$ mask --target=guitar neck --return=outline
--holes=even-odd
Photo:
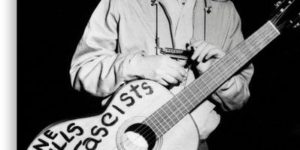
[[[185,116],[201,103],[213,92],[223,83],[236,73],[237,71],[247,63],[258,53],[272,41],[281,34],[274,25],[269,21],[253,34],[248,38],[229,51],[226,55],[210,67],[208,70],[179,93],[145,120],[144,123],[148,124],[156,133],[158,137],[162,136],[165,133],[170,129]]]

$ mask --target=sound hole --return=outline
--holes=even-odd
[[[156,142],[156,138],[157,138],[155,133],[149,126],[142,124],[136,124],[132,125],[128,128],[127,129],[125,132],[126,133],[134,133],[139,135],[139,137],[135,137],[133,140],[143,143],[143,140],[145,140],[147,144],[147,150],[153,150],[154,147]],[[142,138],[143,139],[138,139],[138,138]]]

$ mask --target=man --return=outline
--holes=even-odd
[[[241,32],[241,22],[232,2],[224,0],[162,0],[158,1],[158,18],[156,18],[156,8],[152,4],[151,0],[102,0],[92,15],[81,40],[74,55],[70,71],[71,79],[73,87],[78,90],[87,92],[93,95],[104,98],[102,102],[103,106],[107,104],[106,98],[110,96],[118,88],[124,83],[139,79],[147,79],[155,81],[167,87],[175,94],[181,90],[188,84],[204,72],[216,61],[223,56],[226,52],[243,40],[243,36]],[[253,74],[253,66],[249,65],[227,81],[211,95],[211,101],[206,101],[191,113],[199,132],[200,141],[204,141],[212,131],[216,128],[220,121],[220,115],[214,110],[215,104],[227,111],[241,108],[250,96],[248,86]],[[160,47],[173,47],[179,49],[190,49],[195,50],[191,58],[196,67],[189,69],[184,67],[187,65],[185,61],[178,61],[164,55],[159,54],[156,50],[157,45],[156,40],[156,29],[158,34]],[[199,147],[206,148],[205,144]]]

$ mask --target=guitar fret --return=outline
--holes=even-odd
[[[175,106],[174,105],[172,102],[168,102],[169,106],[172,106],[170,107],[172,111],[173,112],[174,112],[172,116],[176,116],[172,119],[176,119],[176,121],[179,121],[180,120],[182,116],[184,116],[180,110]]]
[[[187,97],[186,94],[182,94],[181,93],[182,97],[181,99],[177,98],[182,101],[184,100],[184,104],[187,109],[186,108],[186,112],[189,112],[193,107],[194,109],[194,106],[192,102],[194,98],[193,96],[190,98]]]
[[[154,119],[151,119],[156,121],[154,122],[155,124],[158,128],[160,130],[164,129],[164,127],[161,123],[159,119],[158,121],[157,115],[158,117],[157,112],[155,115],[155,112],[153,117],[152,118]]]
[[[199,89],[201,89],[205,96],[206,94],[207,96],[208,91],[209,93],[208,85],[203,83],[205,83],[205,82],[204,78],[209,74],[203,74],[199,79],[199,83],[200,81],[202,86],[200,88],[198,83],[198,85],[195,85],[199,87]],[[205,80],[208,81],[210,80]]]
[[[195,97],[193,93],[193,90],[190,88],[186,88],[184,96],[188,99],[195,99]]]
[[[186,108],[186,107],[183,103],[183,102],[176,98],[174,98],[174,102],[178,109],[179,107],[179,110],[188,110],[188,108]]]
[[[167,117],[166,118],[168,123],[170,123],[168,124],[172,126],[175,122],[172,121],[174,120],[170,117],[170,113],[167,113],[165,110],[169,109],[168,108],[167,106],[166,109],[162,109],[163,111],[163,113],[165,113]]]
[[[158,113],[161,118],[161,120],[164,120],[160,123],[164,123],[162,124],[167,127],[167,128],[172,127],[170,123],[170,121],[171,119],[169,117],[169,115],[165,113],[164,109],[162,109],[162,111]],[[169,120],[167,119],[170,119],[170,120]]]
[[[189,95],[190,93],[190,97],[193,97],[188,100],[191,101],[191,102],[193,106],[191,109],[193,109],[198,103],[197,101],[199,97],[195,94],[192,93],[198,93],[196,92],[198,91],[202,92],[202,91],[197,89],[199,88],[194,84],[189,87],[191,88],[186,88],[185,94],[184,95],[185,97],[189,96],[188,93]],[[191,91],[192,91],[194,92],[191,93]]]
[[[168,106],[167,104],[166,107],[163,109],[162,110],[167,114],[169,119],[171,120],[169,121],[173,124],[172,125],[175,123],[177,122],[172,122],[175,120],[170,116],[177,115],[173,113],[175,112],[172,112]],[[165,112],[165,110],[166,110],[166,111]]]
[[[194,108],[194,104],[192,103],[193,99],[191,98],[186,98],[185,94],[183,93],[184,94],[179,94],[179,96],[177,96],[178,99],[183,101],[183,99],[185,99],[184,101],[185,105],[189,108],[186,110],[189,110],[193,108]],[[179,97],[180,95],[181,97],[182,98]],[[194,91],[193,93],[195,93]]]
[[[199,99],[201,99],[205,94],[202,89],[197,86],[197,84],[192,84],[188,86],[191,87],[193,89],[195,89],[195,97],[194,95],[195,99],[192,100],[194,107],[198,105],[199,103],[198,104]]]
[[[158,124],[154,123],[152,118],[148,118],[150,119],[147,119],[143,122],[146,124],[151,127],[151,129],[155,132],[158,137],[162,136],[163,134],[164,133],[160,131],[162,130],[156,125]],[[141,130],[145,132],[147,130]]]
[[[189,112],[187,111],[191,108],[189,108],[189,103],[186,103],[186,101],[176,98],[177,100],[175,101],[179,101],[180,104],[184,107],[185,111],[185,112]],[[188,100],[187,99],[187,101],[188,101]]]
[[[176,113],[172,113],[170,116],[170,118],[174,121],[173,124],[177,123],[181,118],[179,118],[179,117]]]

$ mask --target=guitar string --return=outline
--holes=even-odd
[[[245,42],[245,44],[246,44],[246,43]]]
[[[264,36],[267,38],[271,38],[269,37],[267,36],[273,36],[274,32],[267,32],[269,33],[264,35],[264,33],[268,31],[269,30],[265,30],[265,31],[259,34],[257,33],[258,34],[256,38],[262,38]],[[136,129],[134,131],[142,130],[140,131],[146,133],[150,132],[149,131],[149,129],[141,125]],[[255,43],[258,45],[259,45],[263,43],[268,43],[268,41],[264,41],[269,39],[265,39],[260,42]],[[227,69],[226,67],[226,70],[230,70],[231,71],[235,69],[236,68],[234,68],[230,66],[229,65]],[[146,136],[142,138],[146,138],[144,139],[150,138],[148,137],[152,135],[150,134],[146,135]],[[247,59],[246,55],[242,57],[238,57],[241,59],[245,59],[245,57],[247,61]],[[131,142],[128,140],[130,139],[124,139],[126,140],[121,143]],[[172,101],[172,99],[176,98],[178,94],[176,95],[172,98],[171,99],[170,101],[169,99],[169,102]],[[216,63],[211,66],[211,67],[215,67],[217,65],[217,61]],[[250,54],[252,53],[249,53],[253,51],[246,51],[246,53]],[[247,41],[246,39],[244,44],[247,44],[248,40]],[[175,114],[173,113],[178,113],[178,109],[177,108],[176,112],[172,113]],[[253,34],[253,38],[255,37],[255,34]],[[250,36],[249,39],[252,38],[252,36]],[[255,45],[251,43],[249,43],[252,45]],[[151,114],[148,118],[152,116]],[[138,140],[136,139],[140,137],[138,137],[134,140]],[[156,110],[153,114],[156,112],[157,112]],[[155,117],[152,118],[156,119]],[[146,131],[143,131],[144,129]],[[155,141],[157,140],[156,138]],[[140,133],[142,134],[144,133]],[[151,140],[150,142],[152,142]]]
[[[143,138],[146,138],[150,135],[147,135]],[[262,35],[260,35],[256,38],[258,38]],[[268,34],[268,36],[271,35],[273,34]],[[135,131],[139,129],[137,127],[137,129]],[[125,142],[129,141],[127,140],[128,141],[123,141]],[[247,44],[246,41],[245,44]],[[240,57],[240,58],[244,59],[241,57]],[[269,39],[265,39],[267,40]],[[261,44],[260,42],[259,44]],[[228,67],[227,69],[229,69]],[[231,68],[230,70],[232,70]],[[265,30],[265,32],[266,32],[266,31]],[[266,37],[267,37],[267,36],[266,35]],[[263,41],[262,40],[262,42],[263,42]],[[268,42],[269,41],[267,41],[267,42]],[[248,52],[249,54],[249,51]],[[247,58],[247,57],[246,56],[246,58]],[[144,127],[144,129],[145,129],[145,128]],[[147,129],[147,128],[146,127],[146,129]],[[141,129],[141,131],[142,131],[142,130]],[[146,133],[147,133],[147,132],[146,131]],[[156,140],[156,139],[155,138],[155,140]]]

